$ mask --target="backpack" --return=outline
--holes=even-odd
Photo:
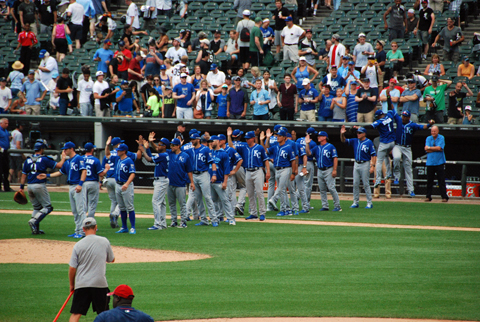
[[[240,36],[240,40],[243,42],[250,42],[250,30],[246,27],[245,26],[241,29]]]

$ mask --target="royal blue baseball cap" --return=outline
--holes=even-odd
[[[161,65],[160,68],[160,70],[166,70],[166,68],[167,70],[166,65]]]
[[[128,146],[125,144],[123,143],[119,145],[117,149],[117,151],[128,151]]]
[[[114,146],[120,143],[124,143],[124,139],[123,141],[122,139],[118,137],[114,137],[111,142],[112,145]]]
[[[215,135],[213,135],[213,137],[212,135],[208,141],[218,141],[219,139],[219,137]]]
[[[376,118],[384,114],[385,113],[381,110],[377,110],[375,113],[375,116]]]
[[[38,142],[36,143],[35,143],[34,147],[34,151],[38,151],[44,148],[45,148],[45,146],[43,142]]]
[[[162,143],[166,146],[169,146],[170,145],[170,141],[169,140],[165,138],[161,138],[160,141]]]
[[[312,127],[311,127],[307,129],[306,133],[310,135],[319,133]]]
[[[286,132],[288,132],[288,129],[286,127],[282,126],[279,130],[279,131],[282,130]]]
[[[128,81],[126,80],[122,80],[121,83],[121,85],[128,85]]]
[[[289,16],[287,18],[286,16],[285,22],[292,21],[293,21],[293,18]]]
[[[232,132],[232,136],[235,137],[239,136],[244,134],[244,132],[239,130],[240,129],[236,129]]]
[[[366,129],[364,127],[360,127],[357,129],[357,133],[366,133]]]
[[[190,135],[190,139],[192,140],[196,139],[200,139],[200,134],[199,136],[198,132],[194,132],[196,133],[191,133]]]
[[[75,144],[73,142],[69,141],[68,143],[67,141],[61,149],[63,150],[71,148],[75,148]]]
[[[328,138],[328,133],[324,131],[320,131],[318,134],[318,136],[324,136]]]
[[[273,130],[274,132],[278,132],[282,126],[280,125],[275,125]]]
[[[199,132],[195,129],[191,129],[189,132],[189,134],[190,136],[195,133],[197,133]]]
[[[223,134],[219,134],[218,136],[218,140],[226,140],[226,136]]]
[[[287,138],[293,138],[291,134],[292,133],[287,133],[286,137],[287,135]]]
[[[254,131],[250,131],[245,134],[245,139],[250,139],[255,138],[255,134]]]
[[[409,117],[411,116],[411,112],[409,111],[403,111],[402,114],[402,116]]]
[[[285,136],[287,136],[287,132],[285,130],[281,129],[280,129],[277,134],[279,136],[287,137]]]
[[[39,53],[39,58],[44,58],[44,57],[47,52],[47,50],[46,49],[42,49]]]
[[[84,149],[87,151],[91,151],[93,149],[97,147],[93,144],[94,143],[89,142],[84,145]]]
[[[125,42],[122,40],[118,42],[118,45],[121,46],[125,46]]]
[[[213,63],[212,63],[210,67],[210,71],[212,71],[216,69],[218,67],[217,64]]]
[[[181,145],[181,143],[179,139],[176,138],[174,139],[169,143],[172,145]]]

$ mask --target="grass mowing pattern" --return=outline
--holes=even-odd
[[[222,317],[273,316],[354,316],[480,320],[480,269],[480,240],[478,232],[468,232],[291,225],[245,224],[240,219],[235,227],[221,224],[219,228],[205,227],[190,227],[186,229],[169,229],[165,231],[146,231],[152,223],[151,219],[137,219],[137,235],[116,234],[108,225],[108,218],[98,218],[100,235],[108,237],[113,245],[207,253],[214,257],[206,260],[172,263],[115,264],[107,266],[107,279],[112,288],[121,283],[130,284],[136,295],[134,306],[152,315],[155,320]],[[68,294],[68,265],[36,265],[2,264],[0,268],[0,293],[3,299],[0,304],[0,321],[51,321]],[[27,223],[29,215],[0,214],[1,239],[31,237]],[[73,218],[66,216],[50,216],[43,221],[42,227],[47,233],[40,238],[70,240],[66,236],[73,227]],[[91,312],[80,321],[93,321],[96,315]],[[68,321],[69,304],[59,321]],[[420,213],[425,213],[426,205],[414,204]],[[358,209],[360,214],[367,215],[370,211]],[[346,211],[334,216],[345,216]],[[441,205],[445,208],[458,205]]]

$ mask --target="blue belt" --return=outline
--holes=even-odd
[[[330,167],[319,168],[319,170],[324,171],[333,167],[334,166],[330,166]]]
[[[286,169],[287,168],[291,168],[289,167],[275,167],[276,170]]]
[[[193,174],[197,174],[195,175],[201,174],[205,172],[206,172],[206,170],[204,171],[193,171]]]
[[[363,164],[364,163],[369,161],[356,161],[358,160],[354,161],[359,164]]]
[[[116,183],[120,185],[123,185],[127,182],[124,182],[116,181]]]

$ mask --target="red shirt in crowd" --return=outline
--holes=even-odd
[[[115,57],[120,53],[122,53],[124,57],[121,64],[118,65],[118,71],[127,71],[129,67],[129,60],[133,59],[132,58],[132,54],[130,50],[126,49],[125,49],[121,51],[116,51],[114,55]],[[127,58],[129,59],[126,59]]]
[[[135,58],[134,58],[130,61],[129,65],[129,69],[130,69],[137,73],[141,74],[141,69],[139,61]],[[130,73],[128,73],[128,80],[142,80],[142,78]]]
[[[22,46],[29,46],[37,44],[37,39],[34,33],[30,31],[22,31],[18,36],[18,41],[21,45]]]

